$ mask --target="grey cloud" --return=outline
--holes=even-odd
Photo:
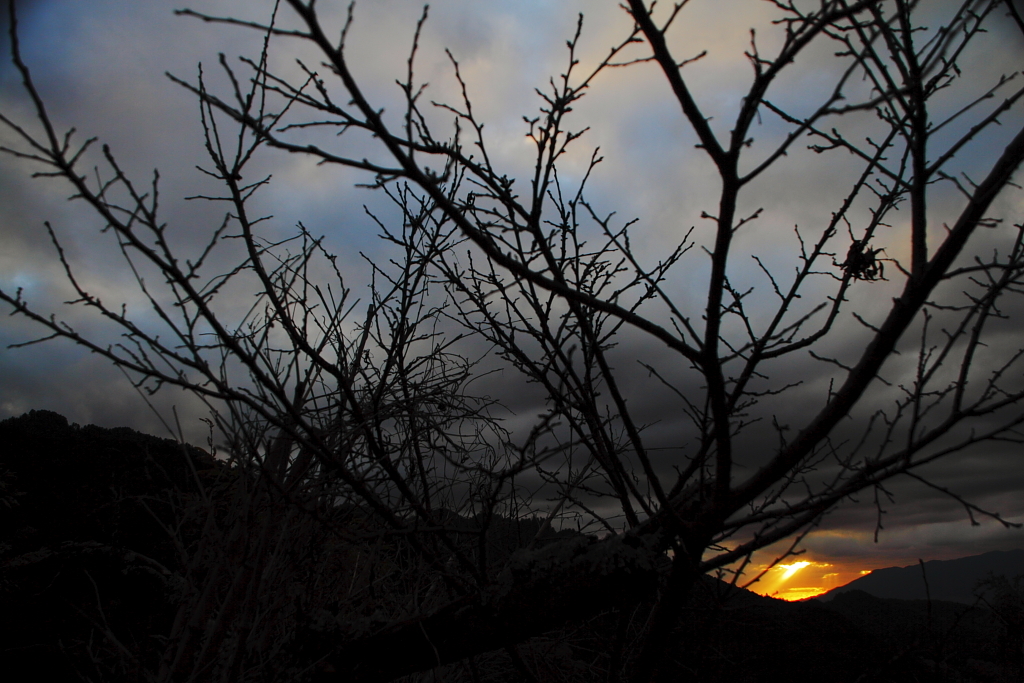
[[[231,56],[258,52],[258,34],[171,17],[172,3],[153,3],[126,16],[124,2],[93,2],[88,12],[41,0],[25,10],[26,51],[48,103],[62,125],[78,125],[81,138],[98,134],[140,180],[160,166],[171,233],[187,252],[220,221],[219,207],[178,200],[209,188],[193,166],[204,162],[195,99],[162,76],[165,69],[191,80],[201,59],[213,84],[224,85],[215,65],[218,50]],[[593,174],[590,196],[598,213],[618,212],[617,220],[639,217],[633,241],[644,262],[653,263],[694,224],[698,243],[707,244],[710,232],[700,216],[717,189],[717,181],[652,64],[602,75],[576,110],[580,127],[593,126],[567,158],[565,183],[579,183],[593,147],[600,146],[607,159]],[[529,169],[523,115],[533,115],[540,101],[531,90],[565,67],[564,40],[571,35],[579,7],[589,14],[584,30],[585,60],[595,60],[629,28],[617,7],[540,3],[438,3],[434,5],[418,60],[432,99],[458,97],[442,46],[449,46],[460,61],[501,168]],[[362,204],[386,218],[396,214],[381,193],[351,188],[365,176],[321,167],[282,153],[268,153],[255,162],[253,174],[274,174],[274,183],[254,202],[258,211],[276,216],[266,227],[277,236],[289,234],[300,219],[314,234],[325,234],[357,296],[365,296],[361,250],[380,260],[388,254]],[[0,352],[0,408],[5,416],[30,408],[52,408],[81,423],[128,424],[156,432],[160,429],[121,374],[79,350],[53,344]],[[0,263],[42,283],[60,275],[40,221],[51,219],[92,282],[128,299],[131,282],[112,263],[95,220],[53,187],[15,177],[26,169],[4,159],[0,219],[3,231]],[[738,251],[759,254],[781,279],[791,273],[797,244],[794,224],[812,239],[825,227],[853,173],[845,153],[819,156],[802,147],[752,187],[746,203],[749,212],[764,206],[764,216],[737,235]],[[807,545],[823,553],[854,555],[897,553],[916,543],[965,550],[976,544],[1020,543],[1017,536],[961,528],[962,515],[948,498],[918,485],[896,484],[897,501],[888,518],[887,545],[866,544],[862,531],[873,524],[869,493],[830,516],[825,525],[844,535],[814,535]],[[697,381],[679,357],[626,333],[613,356],[621,378],[656,448],[689,448],[692,433],[673,394],[649,378],[636,359],[653,364],[689,391]],[[397,87],[420,5],[410,1],[359,4],[352,47],[371,95],[397,117]],[[701,33],[701,19],[722,9],[695,3],[698,40],[684,27],[674,40],[692,40],[683,53],[710,47],[711,56],[691,68],[694,88],[723,131],[750,77],[750,65],[739,54],[749,43],[748,27],[741,22]],[[930,473],[983,505],[1000,502],[1008,515],[1024,514],[1011,495],[1024,487],[1013,444],[938,465]],[[777,386],[800,373],[806,382],[773,407],[780,420],[796,426],[820,404],[837,369],[802,357],[777,363]],[[478,384],[481,392],[499,396],[513,412],[509,425],[529,425],[544,408],[533,387],[522,387],[508,370]],[[679,267],[672,289],[699,320],[708,259],[696,248]],[[858,311],[877,318],[894,295],[894,284],[858,283],[851,297]],[[764,317],[771,287],[752,259],[740,257],[734,278],[756,286],[754,318]],[[848,360],[861,350],[865,331],[847,315],[838,324],[839,334],[826,352]],[[817,94],[833,73],[820,70],[780,86],[779,97],[803,105],[804,97]],[[752,472],[775,437],[768,422],[753,429],[740,465]],[[195,434],[201,434],[201,410],[178,394],[163,393],[156,399],[163,410],[178,404]],[[262,19],[270,7],[219,1],[210,11]],[[780,138],[781,127],[767,114],[753,148],[766,153]],[[0,72],[2,106],[25,109],[14,80]],[[998,141],[985,138],[960,166],[971,172]],[[0,335],[4,343],[25,340],[28,328],[5,320]],[[272,58],[276,69],[293,70],[291,44],[280,43]],[[62,311],[58,287],[40,284],[39,299]],[[906,378],[908,359],[898,359],[886,369],[888,379]],[[876,241],[895,257],[900,245],[884,230]],[[744,15],[751,24],[764,24],[763,2],[756,13]],[[659,456],[668,471],[678,450],[665,450]],[[855,129],[864,135],[875,123],[868,115]],[[1009,51],[1000,58],[1010,65],[1021,51]],[[837,436],[855,438],[858,427],[849,427]],[[942,197],[951,216],[957,202]],[[866,402],[873,403],[887,391],[880,388]],[[834,285],[822,275],[820,292]],[[243,292],[227,303],[243,306]],[[73,322],[91,324],[72,311]],[[316,140],[335,144],[328,133]]]

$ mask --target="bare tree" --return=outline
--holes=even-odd
[[[199,255],[181,256],[159,215],[157,176],[144,187],[126,175],[104,147],[106,169],[90,181],[79,168],[89,148],[55,129],[20,53],[12,10],[12,54],[36,113],[36,127],[2,116],[21,145],[4,151],[42,166],[38,175],[63,178],[103,218],[161,322],[151,330],[87,292],[53,238],[78,300],[122,331],[123,343],[104,346],[35,308],[18,292],[0,291],[12,311],[115,362],[148,391],[180,385],[209,402],[246,482],[228,518],[204,507],[222,531],[183,551],[187,591],[153,680],[242,677],[289,651],[289,667],[274,674],[384,680],[465,660],[467,675],[480,676],[481,654],[505,648],[512,663],[533,677],[515,645],[597,614],[619,614],[618,635],[590,674],[609,680],[657,678],[687,596],[709,571],[737,583],[753,552],[790,538],[789,551],[839,503],[903,475],[939,488],[968,512],[1009,523],[925,477],[922,467],[986,442],[1020,443],[1022,347],[1000,337],[1019,316],[1024,270],[1024,227],[992,214],[1024,155],[1024,130],[1000,129],[994,154],[989,137],[1000,120],[1018,122],[1022,89],[1013,75],[961,73],[959,60],[989,40],[984,27],[1005,20],[1024,28],[1013,4],[987,0],[935,6],[902,0],[777,2],[776,48],[763,55],[753,32],[746,57],[754,73],[725,133],[711,125],[669,38],[687,3],[657,9],[639,0],[623,4],[633,28],[585,73],[577,52],[584,19],[569,42],[566,70],[539,91],[541,110],[524,124],[536,161],[524,187],[495,164],[455,56],[450,59],[464,99],[427,105],[415,69],[423,12],[400,85],[406,109],[386,116],[350,68],[344,43],[356,16],[351,8],[343,26],[325,26],[313,3],[287,0],[291,18],[264,23],[185,11],[180,14],[264,32],[264,51],[236,67],[220,59],[234,89],[213,93],[203,80],[174,79],[199,99],[211,177],[223,189],[204,198],[230,207]],[[634,246],[637,222],[621,221],[587,199],[587,182],[601,170],[596,150],[583,180],[568,184],[558,175],[558,162],[581,137],[570,112],[610,69],[657,68],[719,180],[720,193],[661,259],[649,263]],[[368,305],[358,308],[321,241],[303,228],[289,242],[267,243],[248,202],[269,181],[247,177],[247,164],[266,147],[361,171],[402,210],[402,225],[378,222],[396,257],[374,265]],[[813,154],[846,155],[858,178],[837,197],[829,224],[795,232],[794,270],[786,272],[736,247],[737,234],[760,229],[761,209],[744,212],[744,194],[807,145]],[[497,366],[513,370],[543,393],[544,410],[531,429],[507,430],[499,401],[473,394],[473,382]],[[771,99],[780,76],[821,43],[832,45],[842,73],[814,106]],[[690,425],[657,437],[637,406],[645,392],[665,392]],[[292,40],[316,47],[322,66],[301,63],[301,81],[271,72],[267,54]],[[790,414],[785,403],[799,386],[825,377],[821,401],[810,414]],[[673,283],[681,267],[707,268],[706,287],[695,309]],[[243,316],[219,306],[228,288],[249,288],[260,296]],[[786,128],[767,153],[750,146],[762,118]],[[505,521],[536,517],[528,538],[501,540]],[[972,180],[956,163],[983,155],[983,175]],[[298,586],[295,605],[274,602],[283,584]],[[740,284],[752,262],[763,279],[758,290]],[[310,143],[311,128],[333,129],[329,144]],[[235,257],[234,266],[210,277],[207,263]],[[865,342],[849,349],[852,319]],[[159,292],[143,274],[154,267],[162,279]],[[311,566],[292,557],[305,552],[322,555]],[[554,535],[570,522],[586,534]]]

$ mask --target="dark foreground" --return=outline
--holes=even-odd
[[[38,411],[0,423],[0,643],[0,669],[30,671],[36,680],[130,680],[159,669],[159,653],[168,651],[166,639],[184,602],[181,557],[206,531],[183,522],[178,512],[198,497],[227,494],[237,474],[201,450],[125,429],[72,426],[55,413]],[[989,606],[938,601],[882,599],[858,590],[842,593],[829,602],[786,603],[707,581],[690,605],[677,638],[666,680],[743,682],[789,680],[1018,682],[1024,679],[1024,605],[1020,582],[1004,581],[989,592]],[[608,612],[586,622],[408,680],[539,681],[604,681],[612,642],[635,639],[633,615]],[[324,674],[302,641],[310,625],[301,621],[301,595],[295,595],[296,609],[286,613],[297,624],[288,637],[249,648],[266,647],[268,665],[258,672],[237,671],[237,680],[301,680]],[[520,527],[507,523],[497,545],[513,550]],[[293,562],[315,561],[315,551]]]

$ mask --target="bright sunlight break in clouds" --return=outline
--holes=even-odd
[[[794,562],[780,563],[771,569],[755,584],[750,587],[755,593],[787,600],[800,600],[816,596],[842,585],[860,576],[860,572],[844,571],[832,563],[802,560]]]

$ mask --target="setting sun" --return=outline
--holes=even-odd
[[[757,563],[751,568],[763,573],[757,581],[747,588],[760,595],[769,596],[788,601],[796,601],[810,598],[820,595],[860,577],[866,571],[859,567],[817,560],[812,557],[800,561],[770,565]]]

